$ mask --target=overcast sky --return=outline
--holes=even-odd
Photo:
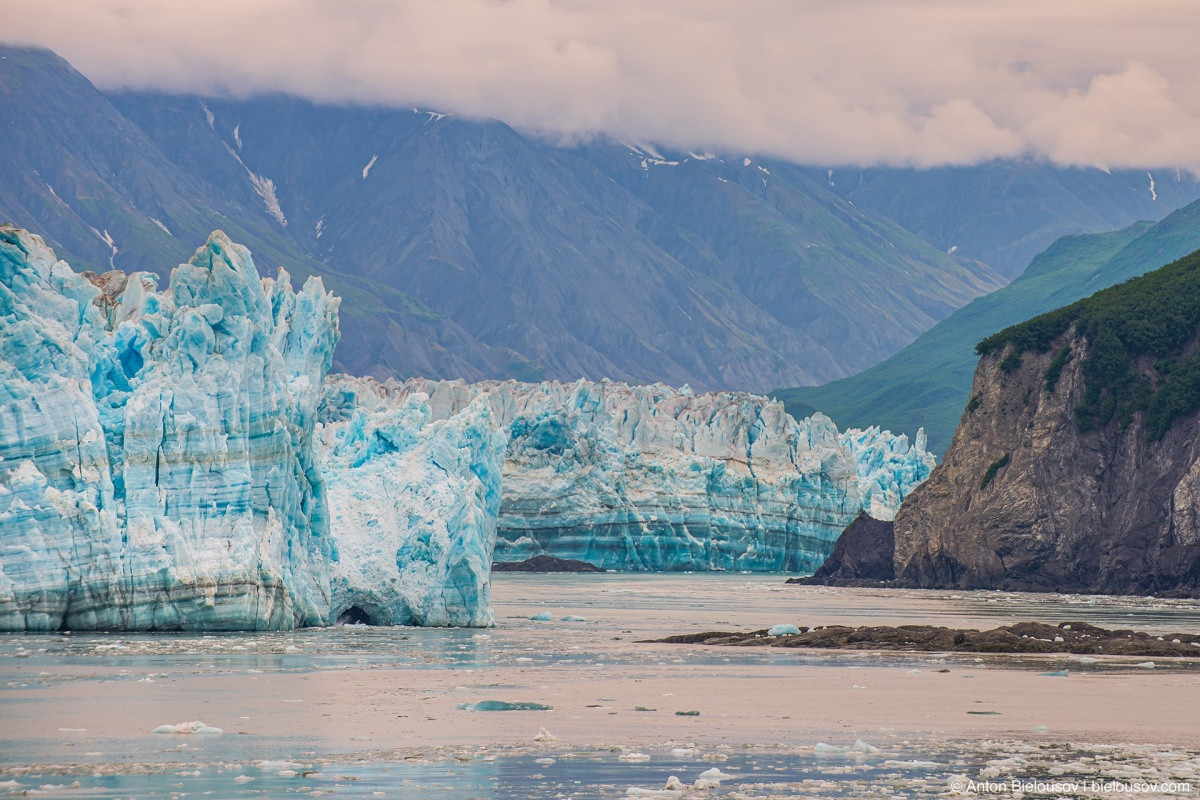
[[[389,0],[95,0],[86,2],[0,0],[3,42],[44,45],[62,54],[101,88],[126,87],[237,95],[280,90],[318,100],[412,106],[500,119],[524,130],[568,138],[602,134],[687,148],[768,154],[816,164],[964,164],[1001,156],[1035,155],[1071,165],[1200,167],[1200,2],[1188,0],[1005,0],[999,2],[886,0],[678,0],[547,0],[404,2]]]

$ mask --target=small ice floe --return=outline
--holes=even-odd
[[[555,758],[548,757],[541,758],[535,759],[535,763],[542,765],[551,765],[557,762]]]
[[[718,768],[714,767],[700,773],[693,785],[697,789],[707,789],[720,786],[721,781],[732,779],[736,776],[723,772]]]
[[[1089,656],[1083,656],[1079,658],[1079,663],[1084,664],[1092,664],[1097,663],[1098,660],[1096,658]]]
[[[847,747],[832,745],[825,743],[817,743],[814,747],[814,754],[821,756],[846,755],[854,755],[875,753],[879,751],[879,748],[872,746],[861,739],[857,739],[853,746]]]
[[[931,769],[940,767],[944,765],[938,762],[923,760],[896,760],[890,759],[883,762],[884,768],[908,768]]]
[[[1155,669],[1156,665],[1154,661],[1145,661],[1147,662],[1142,662],[1135,665],[1136,667],[1144,669]]]
[[[261,760],[256,763],[257,768],[267,771],[292,770],[297,770],[305,768],[305,764],[287,760]]]
[[[485,700],[474,703],[464,703],[456,706],[457,710],[480,711],[516,711],[525,710],[540,711],[551,710],[551,706],[533,702],[512,702],[496,700]]]
[[[770,627],[768,631],[768,635],[774,637],[789,635],[800,634],[799,628],[793,624],[785,623],[779,623]]]
[[[1061,670],[1049,671],[1038,674],[1044,677],[1069,677],[1069,669],[1063,669]]]
[[[538,733],[533,737],[535,741],[544,742],[557,741],[559,737],[550,732],[544,727],[540,727]]]
[[[619,761],[635,763],[640,762],[647,762],[651,760],[650,756],[646,754],[638,752],[629,752],[627,753],[623,753],[617,756]]]
[[[561,618],[561,621],[566,622],[587,622],[587,618],[582,616],[574,615],[566,615]]]
[[[1034,732],[1042,733],[1043,732],[1047,732],[1050,730],[1048,726],[1044,725],[1035,725],[1030,729]]]
[[[207,725],[203,721],[195,720],[197,721],[186,722],[175,725],[164,724],[157,727],[151,732],[157,734],[184,734],[217,735],[223,734],[224,731],[220,728]]]
[[[533,621],[551,621],[553,618],[552,613],[545,611],[535,614],[528,618]]]
[[[678,758],[691,757],[697,756],[699,752],[696,748],[692,748],[673,748],[671,751],[671,755]]]

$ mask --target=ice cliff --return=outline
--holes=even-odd
[[[418,395],[398,409],[362,410],[317,428],[316,413],[338,334],[338,301],[314,278],[295,293],[284,270],[274,280],[259,278],[249,253],[218,232],[170,277],[169,289],[159,292],[151,273],[74,273],[38,237],[7,226],[0,229],[0,630],[113,629],[277,629],[327,624],[344,615],[376,622],[489,625],[487,578],[494,535],[503,444],[484,404],[436,423]]]
[[[151,273],[76,274],[36,237],[9,227],[0,228],[0,570],[0,628],[11,630],[213,628],[252,629],[322,624],[328,613],[328,523],[324,489],[310,440],[321,387],[337,337],[337,302],[315,278],[294,294],[285,271],[275,280],[258,278],[248,252],[216,232],[188,263],[174,269],[168,290],[158,293]]]
[[[490,626],[489,579],[500,499],[500,483],[505,441],[486,402],[476,402],[447,419],[432,422],[427,397],[417,392],[395,406],[365,402],[360,406],[326,410],[325,423],[319,427],[320,458],[326,479],[333,530],[337,532],[331,572],[332,606],[343,622],[366,619],[377,624]]]
[[[780,403],[741,392],[694,393],[658,385],[633,387],[617,382],[546,383],[431,381],[415,379],[400,383],[333,375],[327,383],[326,413],[345,416],[347,408],[402,408],[415,396],[426,398],[434,419],[446,419],[485,402],[507,437],[495,559],[510,562],[543,553],[622,570],[745,570],[811,572],[829,553],[838,534],[864,509],[877,518],[891,519],[903,498],[930,473],[935,459],[925,451],[923,435],[911,447],[907,438],[874,429],[841,432],[822,414],[798,421],[786,414]]]

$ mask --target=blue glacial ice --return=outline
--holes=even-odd
[[[317,404],[337,337],[337,302],[315,278],[295,294],[284,271],[275,280],[258,278],[248,253],[218,233],[172,273],[170,289],[158,293],[151,273],[76,274],[33,235],[8,227],[0,229],[0,534],[0,630],[215,628],[250,629],[322,624],[328,612],[328,522],[324,491],[311,442]]]
[[[544,553],[618,570],[731,570],[812,572],[826,557],[838,535],[862,509],[880,519],[891,519],[903,498],[930,474],[934,461],[920,432],[915,443],[877,428],[839,432],[829,418],[819,414],[797,422],[774,400],[739,392],[694,393],[658,385],[634,386],[613,382],[540,383],[435,381],[419,379],[386,382],[330,376],[327,393],[346,393],[379,405],[402,405],[411,394],[426,397],[435,420],[456,415],[483,398],[507,436],[495,560],[515,561]]]
[[[505,439],[493,421],[490,407],[481,400],[445,420],[433,421],[424,394],[411,394],[399,406],[356,404],[353,391],[343,391],[336,406],[325,404],[318,432],[320,461],[325,475],[333,531],[337,532],[331,574],[333,619],[351,619],[354,609],[376,624],[406,624],[448,626],[487,626],[494,622],[490,608],[490,573],[500,499],[500,485]]]
[[[294,293],[286,273],[260,280],[248,252],[218,232],[171,276],[169,288],[159,292],[150,273],[75,273],[36,237],[7,226],[0,231],[0,630],[113,629],[278,629],[329,624],[353,605],[375,622],[489,625],[487,576],[495,530],[503,443],[484,404],[437,423],[416,395],[400,410],[363,411],[317,427],[317,412],[336,340],[338,301],[314,278]]]

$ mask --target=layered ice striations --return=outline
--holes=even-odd
[[[543,553],[619,570],[734,570],[812,572],[829,553],[836,538],[861,510],[889,520],[905,496],[928,475],[934,463],[921,434],[911,447],[907,438],[874,429],[841,432],[822,414],[797,422],[774,400],[738,392],[694,393],[658,385],[633,387],[613,382],[546,383],[431,381],[415,379],[400,383],[331,376],[327,397],[375,407],[403,407],[411,396],[420,396],[436,420],[450,417],[484,401],[508,437],[495,557],[499,562],[520,560]]]
[[[841,433],[821,414],[796,422],[776,402],[743,393],[709,393],[606,382],[544,383],[380,382],[327,375],[337,337],[337,301],[314,277],[295,293],[285,271],[273,280],[258,277],[249,253],[217,231],[161,292],[150,273],[75,273],[35,236],[7,226],[0,229],[0,630],[283,629],[342,621],[430,625],[490,625],[489,574],[492,558],[513,561],[544,553],[623,570],[737,570],[810,571],[825,558],[838,534],[862,509],[886,519],[934,464],[920,436],[915,444],[876,429]]]
[[[316,409],[337,336],[337,301],[313,278],[296,294],[282,269],[277,279],[259,279],[248,252],[218,232],[171,276],[170,288],[158,293],[151,273],[76,274],[36,237],[7,226],[0,229],[0,517],[0,629],[273,629],[322,624],[328,616],[330,538],[324,489],[311,441]]]
[[[426,396],[412,393],[397,405],[377,404],[365,396],[360,406],[354,393],[336,394],[323,408],[324,424],[319,427],[320,457],[326,480],[333,529],[338,532],[331,573],[333,617],[345,621],[368,620],[377,624],[491,626],[489,579],[495,539],[505,441],[486,402],[477,401],[449,418],[433,422]]]

